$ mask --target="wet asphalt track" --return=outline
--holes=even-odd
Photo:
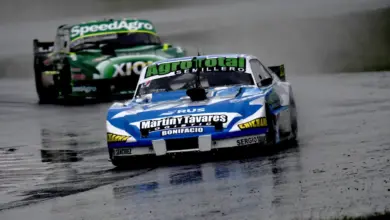
[[[54,12],[39,14],[39,7],[32,7],[19,17],[11,17],[9,13],[0,13],[9,21],[0,23],[1,38],[0,67],[1,72],[0,91],[0,220],[27,219],[215,219],[261,219],[324,218],[345,215],[361,215],[390,208],[390,72],[336,73],[351,70],[361,70],[385,67],[389,60],[389,45],[384,6],[389,6],[388,2],[379,0],[361,1],[328,1],[290,0],[225,2],[215,1],[209,6],[172,0],[167,2],[174,4],[174,10],[165,4],[150,9],[149,1],[136,5],[117,0],[109,3],[96,0],[95,11],[82,4],[70,12],[72,16],[92,18],[98,13],[125,15],[126,9],[113,6],[131,5],[129,12],[155,20],[164,38],[172,42],[193,47],[200,45],[206,53],[237,52],[253,53],[269,64],[286,63],[288,78],[293,84],[298,105],[300,135],[298,146],[284,146],[271,151],[251,150],[239,156],[234,152],[218,156],[207,155],[176,158],[173,163],[166,158],[150,165],[131,170],[117,170],[109,163],[105,143],[104,117],[109,103],[75,106],[37,105],[32,75],[31,38],[38,37],[49,40],[57,24],[78,19],[66,17],[65,8],[57,13],[61,18],[52,19]],[[47,6],[53,8],[49,1],[39,0]],[[12,6],[2,8],[11,11]],[[84,14],[80,13],[81,9],[88,11]]]

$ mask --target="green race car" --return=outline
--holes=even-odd
[[[99,21],[94,21],[72,25],[62,25],[58,27],[55,42],[41,42],[36,39],[33,40],[34,52],[35,83],[40,103],[51,103],[60,99],[69,100],[73,98],[88,98],[109,99],[116,95],[124,95],[132,97],[137,84],[140,72],[146,66],[155,61],[186,56],[186,51],[180,47],[165,43],[161,41],[152,22],[147,20],[129,19],[107,19]]]

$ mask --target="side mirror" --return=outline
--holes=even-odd
[[[260,82],[261,86],[267,86],[272,84],[273,80],[272,78],[264,78],[266,79],[262,79]]]

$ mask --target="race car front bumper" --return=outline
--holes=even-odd
[[[203,135],[196,137],[175,139],[171,139],[167,140],[163,139],[153,140],[152,142],[152,146],[130,147],[111,148],[111,157],[135,156],[146,155],[150,155],[161,156],[169,154],[191,152],[206,152],[211,151],[217,149],[239,147],[243,146],[247,146],[266,143],[266,134],[257,134],[253,135],[213,140],[211,135]]]

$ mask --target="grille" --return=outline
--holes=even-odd
[[[167,151],[184,150],[193,149],[198,148],[198,138],[196,137],[192,138],[174,139],[169,139],[164,141],[166,141],[166,145]]]

